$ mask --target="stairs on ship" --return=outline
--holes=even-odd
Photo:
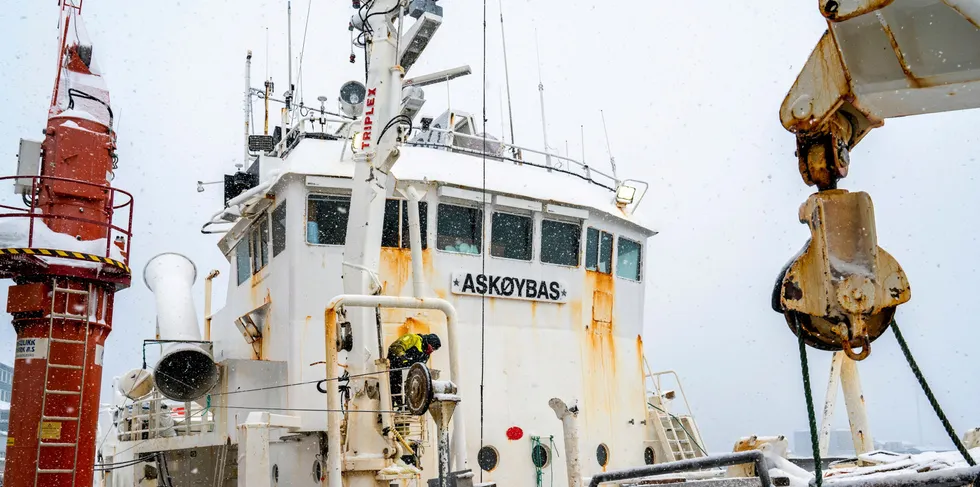
[[[693,415],[677,374],[672,371],[652,373],[644,358],[647,405],[647,425],[648,431],[644,458],[647,464],[663,463],[696,458],[707,456]],[[683,411],[674,412],[671,408],[678,396],[678,392]],[[665,389],[665,380],[671,381],[668,385],[673,384],[677,391]]]

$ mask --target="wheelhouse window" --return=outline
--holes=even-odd
[[[345,243],[350,206],[350,196],[311,194],[308,199],[307,216],[307,242],[316,245],[341,245]]]
[[[590,227],[587,231],[586,246],[586,269],[607,274],[611,274],[612,270],[612,255],[613,235],[609,233]]]
[[[541,262],[569,266],[579,266],[581,226],[577,224],[552,220],[543,220],[541,234]]]
[[[617,252],[616,275],[619,277],[639,281],[641,276],[641,244],[635,241],[620,237],[617,243]]]
[[[386,203],[382,239],[382,247],[410,249],[410,235],[408,205],[408,201],[403,200],[389,199]],[[427,248],[427,202],[419,202],[419,209],[422,250]]]
[[[272,213],[272,238],[273,258],[281,253],[286,248],[286,202],[282,202],[279,206],[274,209]]]
[[[240,285],[246,281],[251,274],[250,256],[249,245],[250,239],[244,236],[236,245],[234,249],[235,253],[236,268],[237,274],[237,283]]]
[[[492,217],[491,242],[491,256],[520,260],[532,260],[533,221],[530,216],[526,216],[507,213],[494,213]]]
[[[270,238],[268,217],[262,216],[252,227],[249,238],[252,257],[252,274],[257,273],[268,264],[269,256],[269,240]]]
[[[439,204],[437,219],[437,246],[439,250],[469,254],[481,254],[482,240],[483,211],[478,208],[444,204]]]

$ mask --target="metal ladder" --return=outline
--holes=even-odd
[[[38,428],[38,444],[35,463],[36,468],[35,485],[40,485],[39,480],[42,475],[57,474],[72,474],[72,486],[76,483],[80,428],[80,421],[84,397],[88,350],[87,341],[89,336],[91,305],[89,299],[93,285],[88,284],[88,290],[78,290],[58,286],[58,278],[54,278],[52,282],[51,303],[49,315],[49,323],[44,384],[44,393],[42,397],[41,419]],[[42,468],[40,461],[42,448],[73,448],[74,452],[71,469]],[[81,370],[81,381],[77,391],[49,389],[48,383],[51,369]],[[43,442],[41,436],[42,426],[47,421],[75,424],[74,442]],[[46,416],[47,399],[49,395],[59,395],[78,396],[78,401],[74,416]],[[51,362],[52,343],[61,343],[82,347],[83,355],[82,365],[59,364]],[[54,337],[54,325],[57,318],[59,322],[78,321],[79,325],[84,324],[84,340],[73,340]],[[69,311],[73,295],[82,297],[84,308],[83,314],[74,314]],[[55,308],[59,293],[65,297],[65,312],[58,312]],[[64,434],[59,431],[59,438]]]
[[[674,461],[704,457],[706,453],[700,450],[700,437],[695,421],[678,375],[672,371],[653,373],[644,356],[644,381],[648,388],[647,394],[653,394],[658,397],[664,392],[661,377],[671,375],[676,383],[685,412],[681,414],[672,414],[665,403],[661,403],[659,408],[649,404],[648,409],[649,414],[655,414],[658,420],[652,424],[660,427],[655,437],[664,444],[666,452],[671,457],[666,461]],[[648,396],[648,402],[658,402]],[[653,419],[648,415],[648,421]]]
[[[677,460],[692,459],[698,456],[692,445],[690,436],[682,430],[681,436],[678,436],[677,429],[682,427],[680,421],[666,414],[660,413],[660,418],[667,440],[667,444],[674,456],[673,461]]]

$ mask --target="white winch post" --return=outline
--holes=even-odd
[[[819,436],[819,451],[821,456],[825,457],[829,455],[829,443],[835,409],[836,408],[837,396],[840,385],[841,370],[844,354],[842,351],[833,353],[823,413]]]
[[[864,397],[862,391],[856,362],[845,356],[842,360],[841,373],[841,384],[855,451],[857,455],[870,452],[874,450],[873,438],[870,430]]]
[[[365,14],[371,29],[370,60],[364,111],[360,125],[363,144],[356,153],[349,219],[344,255],[343,280],[344,292],[348,294],[369,295],[379,293],[371,273],[376,273],[380,263],[381,238],[389,171],[398,156],[396,145],[397,128],[390,128],[382,138],[383,129],[399,111],[402,71],[397,64],[396,32],[389,20],[400,5],[400,0],[375,0]],[[347,418],[347,440],[345,460],[345,485],[352,487],[377,486],[376,471],[385,467],[384,452],[388,444],[376,427],[377,415],[352,413]],[[353,336],[353,349],[346,353],[346,370],[352,375],[375,372],[379,338],[374,308],[352,308],[346,310],[346,319],[350,322]],[[380,402],[364,392],[366,380],[351,381],[352,389],[350,410],[379,410]],[[333,397],[338,395],[338,382],[330,382],[328,403],[331,408],[337,407]],[[329,468],[330,487],[340,487],[335,469]],[[341,434],[338,428],[327,431],[330,438]],[[337,428],[335,422],[331,421],[329,427]],[[330,447],[339,446],[333,441]],[[331,447],[330,454],[337,452]]]
[[[835,352],[833,356],[831,366],[819,437],[819,453],[824,456],[829,455],[829,445],[834,413],[836,407],[838,388],[843,391],[844,397],[852,439],[856,454],[860,455],[874,450],[873,438],[870,430],[864,397],[862,391],[856,362],[845,356],[844,352]]]

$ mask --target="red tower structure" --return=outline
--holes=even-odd
[[[81,20],[81,1],[62,0],[57,74],[43,142],[21,141],[18,175],[0,178],[12,181],[17,192],[23,196],[24,208],[1,204],[0,222],[5,248],[0,248],[0,278],[12,278],[16,283],[9,288],[7,310],[12,316],[17,339],[4,483],[8,487],[92,486],[95,461],[104,342],[111,330],[114,293],[129,286],[131,275],[128,265],[132,218],[132,195],[109,186],[117,163],[113,117],[108,93],[97,66]]]

